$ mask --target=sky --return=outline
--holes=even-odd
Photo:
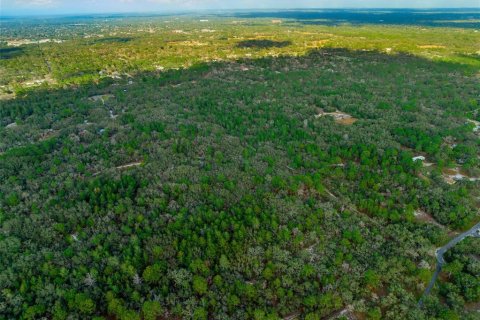
[[[480,8],[480,0],[315,0],[192,0],[0,0],[0,15],[47,14],[106,13],[136,12],[153,13],[206,9],[242,9],[297,8],[442,8],[463,7]]]

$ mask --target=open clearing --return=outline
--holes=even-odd
[[[443,176],[448,184],[454,184],[458,181],[465,180],[472,181],[472,182],[480,180],[480,177],[474,177],[470,176],[463,170],[459,167],[454,167],[456,168],[444,168],[442,171]]]
[[[419,45],[418,48],[425,49],[441,49],[446,48],[446,46],[440,45]]]
[[[346,113],[336,110],[338,111],[332,112],[322,112],[314,116],[317,118],[328,116],[329,116],[333,117],[335,121],[339,124],[346,125],[351,125],[357,121],[359,119],[357,119]]]

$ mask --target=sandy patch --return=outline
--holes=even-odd
[[[310,42],[305,45],[305,47],[310,48],[315,48],[322,47],[325,43],[329,42],[328,38],[327,40],[319,40]]]
[[[414,214],[415,218],[419,221],[430,223],[438,226],[442,228],[446,228],[435,220],[431,215],[420,209],[418,209],[414,211]]]
[[[465,180],[472,181],[480,181],[480,177],[471,177],[460,168],[456,167],[457,168],[445,168],[442,170],[442,174],[445,180],[448,184],[454,184],[458,181]]]
[[[202,46],[206,46],[209,44],[207,43],[196,41],[181,41],[183,42],[178,42],[175,44],[180,45],[194,47]]]
[[[14,40],[8,40],[7,42],[7,46],[19,47],[19,46],[31,44],[40,44],[52,42],[55,43],[60,43],[64,42],[63,40],[55,39],[42,39],[38,40],[22,39],[16,39]]]
[[[467,121],[475,125],[474,129],[473,127],[473,132],[478,133],[476,132],[480,132],[480,122],[478,121],[473,120],[471,119],[467,119]]]
[[[103,105],[105,102],[106,101],[112,98],[114,98],[114,95],[110,94],[106,94],[102,95],[97,95],[89,97],[88,100],[96,102],[99,101],[101,101]]]
[[[436,221],[431,215],[420,209],[416,209],[414,213],[415,219],[418,221],[435,225],[442,229],[446,230],[448,232],[449,236],[454,236],[458,234],[458,232],[454,231],[452,231],[445,226]]]
[[[359,119],[357,119],[346,113],[336,110],[338,111],[326,113],[322,111],[322,112],[317,115],[315,115],[315,118],[321,118],[319,117],[329,116],[333,117],[335,121],[339,124],[346,125],[351,125],[357,121]]]
[[[127,164],[115,167],[117,168],[115,169],[123,169],[136,166],[139,166],[144,163],[141,161],[136,161],[138,162],[134,162]]]
[[[425,49],[441,49],[446,48],[445,46],[441,45],[417,45],[418,48]]]

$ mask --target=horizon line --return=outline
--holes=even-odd
[[[480,7],[399,7],[395,8],[383,7],[312,7],[286,8],[273,8],[242,8],[220,9],[209,8],[199,9],[183,9],[181,10],[169,9],[150,11],[123,11],[81,12],[77,13],[73,12],[66,12],[50,13],[42,12],[38,13],[26,12],[21,12],[17,13],[13,12],[4,14],[0,11],[0,19],[10,18],[33,17],[42,17],[46,18],[61,17],[80,17],[98,15],[98,16],[105,15],[167,15],[184,14],[214,12],[232,12],[245,11],[249,12],[262,11],[266,12],[271,11],[296,11],[319,10],[387,10],[391,11],[412,10],[416,10],[420,11],[425,10],[471,10],[480,12]]]

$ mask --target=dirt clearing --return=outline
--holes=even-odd
[[[357,121],[359,119],[357,119],[346,113],[337,110],[337,111],[328,113],[323,111],[317,115],[315,115],[315,118],[318,118],[326,116],[330,116],[334,118],[335,122],[342,125],[351,125]]]

